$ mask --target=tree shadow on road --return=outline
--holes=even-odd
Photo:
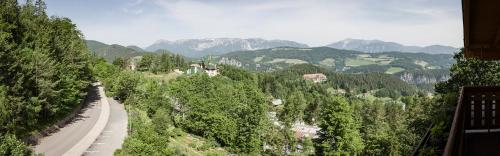
[[[92,108],[97,107],[99,103],[101,98],[102,98],[99,93],[99,86],[101,85],[95,84],[94,84],[89,87],[86,97],[79,107],[74,109],[76,110],[75,111],[67,116],[67,117],[61,120],[53,126],[49,128],[43,132],[42,133],[43,136],[49,136],[59,131],[60,131],[60,129],[72,124],[78,121],[83,120],[91,117],[85,115],[85,112]]]

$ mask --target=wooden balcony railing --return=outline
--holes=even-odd
[[[500,96],[500,87],[462,87],[459,100],[455,110],[453,121],[445,149],[443,155],[448,156],[475,155],[484,155],[480,153],[486,153],[495,155],[500,154],[500,142],[495,140],[500,136],[500,117],[496,114],[500,113],[497,107],[498,96]]]

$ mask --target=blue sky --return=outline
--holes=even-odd
[[[376,39],[398,42],[407,45],[417,45],[421,46],[439,44],[461,47],[463,43],[461,8],[460,0],[46,0],[49,15],[72,18],[87,39],[97,40],[110,44],[135,45],[145,47],[160,39],[169,40],[200,38],[214,38],[223,37],[246,38],[280,39],[296,41],[313,46],[321,46],[347,38]]]

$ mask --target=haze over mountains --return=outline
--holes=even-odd
[[[90,50],[97,53],[108,60],[112,60],[117,57],[121,56],[126,57],[141,55],[146,52],[155,52],[160,50],[182,55],[187,57],[196,58],[208,55],[221,55],[232,52],[239,51],[247,51],[258,50],[282,47],[305,48],[311,47],[306,44],[285,40],[268,40],[257,38],[242,39],[238,38],[212,38],[208,39],[191,39],[172,41],[160,40],[149,46],[143,49],[137,46],[123,46],[114,44],[108,45],[97,41],[87,40],[87,43]],[[459,49],[453,47],[440,45],[434,45],[422,47],[416,46],[407,46],[397,43],[378,40],[346,39],[325,46],[328,47],[338,49],[359,51],[369,53],[392,52],[405,52],[416,53],[418,52],[432,54],[451,54]]]
[[[327,45],[329,47],[339,49],[353,50],[372,53],[396,51],[401,52],[420,52],[434,54],[451,54],[459,49],[449,46],[438,45],[434,45],[422,47],[416,46],[407,46],[397,43],[393,42],[389,42],[378,40],[373,40],[351,39],[346,39]]]
[[[306,44],[300,43],[294,41],[282,40],[268,40],[257,38],[242,39],[238,38],[211,38],[207,39],[191,39],[171,41],[164,40],[160,40],[144,49],[148,51],[154,51],[160,49],[164,49],[190,57],[199,57],[207,55],[219,55],[234,51],[255,50],[282,47],[292,47],[303,48],[310,47]],[[406,52],[420,52],[434,54],[451,54],[459,49],[450,46],[438,45],[434,45],[422,47],[416,46],[407,46],[397,43],[378,40],[348,39],[345,39],[325,46],[338,49],[353,50],[372,53],[379,52],[387,52],[391,51]]]
[[[148,51],[154,51],[160,49],[166,49],[170,51],[190,57],[199,57],[207,55],[217,55],[224,54],[229,52],[245,50],[254,50],[271,48],[280,47],[308,47],[308,45],[292,41],[282,40],[266,40],[258,38],[241,39],[239,38],[211,38],[209,39],[192,39],[172,41],[160,40],[149,46],[149,47],[144,48]]]

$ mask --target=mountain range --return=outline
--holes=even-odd
[[[239,51],[247,51],[269,49],[282,47],[305,48],[309,48],[308,45],[292,41],[282,40],[268,40],[257,38],[242,39],[238,38],[212,38],[208,39],[191,39],[171,41],[164,40],[160,40],[149,46],[143,49],[137,46],[123,46],[115,44],[110,45],[91,40],[87,40],[87,45],[90,50],[108,60],[113,60],[117,57],[132,57],[142,55],[149,52],[157,52],[157,51],[180,54],[187,57],[196,58],[208,55],[221,55],[232,52]],[[375,40],[349,39],[345,39],[325,46],[326,47],[370,53],[391,52],[401,52],[437,54],[451,54],[459,49],[453,47],[440,45],[434,45],[422,47],[416,46],[406,46],[398,43]]]
[[[327,45],[329,47],[339,49],[353,50],[372,53],[396,51],[401,52],[409,52],[416,53],[418,52],[434,54],[451,54],[459,49],[450,46],[436,45],[427,46],[423,47],[415,46],[407,46],[397,43],[393,42],[389,42],[378,40],[373,40],[351,39],[346,39]]]
[[[409,83],[418,85],[427,84],[430,89],[435,82],[446,80],[449,76],[448,68],[454,63],[453,56],[449,54],[412,53],[404,52],[378,52],[374,53],[325,47],[311,47],[303,46],[302,48],[292,47],[281,47],[253,50],[245,50],[230,52],[213,56],[213,60],[221,64],[228,64],[248,69],[264,71],[270,71],[284,69],[292,66],[296,64],[312,64],[333,71],[348,73],[370,73],[375,72],[392,74]],[[87,46],[89,50],[95,54],[104,58],[110,62],[119,57],[128,58],[147,54],[168,53],[173,53],[167,50],[161,49],[151,52],[142,49],[136,46],[123,46],[114,44],[110,45],[96,41],[91,40],[87,40]]]
[[[285,40],[268,40],[257,38],[242,39],[238,38],[209,38],[207,39],[189,39],[172,41],[164,40],[159,40],[144,49],[148,51],[154,51],[160,49],[164,49],[186,56],[195,58],[208,55],[219,55],[236,51],[255,50],[282,47],[290,47],[305,48],[310,47],[306,44]],[[416,53],[418,52],[434,54],[451,54],[459,49],[454,47],[441,45],[433,45],[421,47],[419,46],[408,46],[394,42],[389,42],[377,40],[349,39],[345,39],[325,46],[338,49],[353,50],[371,53],[396,51],[399,52],[409,52]]]
[[[247,50],[254,50],[271,48],[280,47],[302,47],[300,48],[308,47],[308,45],[292,41],[282,40],[268,40],[257,38],[242,39],[238,38],[212,38],[208,39],[191,39],[171,41],[164,40],[160,40],[149,46],[144,49],[150,51],[154,51],[160,49],[166,49],[173,52],[189,57],[195,57],[195,58],[207,55],[217,55],[224,54],[229,52]]]

